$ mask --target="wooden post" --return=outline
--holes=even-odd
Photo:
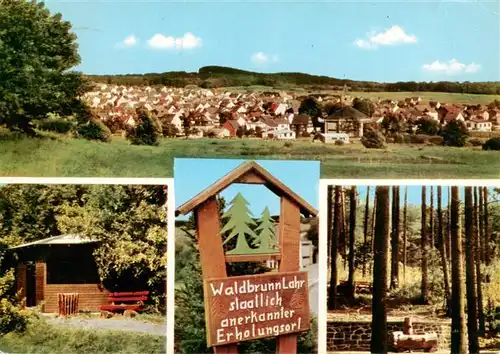
[[[288,199],[284,197],[281,197],[280,224],[280,241],[282,252],[282,258],[279,267],[279,272],[299,271],[300,255],[300,210],[298,206]],[[290,334],[277,337],[276,353],[281,354],[295,354],[297,351],[297,334]]]
[[[44,302],[44,297],[46,282],[46,265],[44,261],[36,261],[35,267],[36,289],[36,303],[37,307],[43,300]]]
[[[16,291],[20,292],[20,296],[23,301],[22,305],[23,305],[24,308],[26,305],[26,290],[27,272],[27,268],[25,264],[24,263],[20,263],[16,268]]]
[[[408,317],[404,319],[404,332],[402,332],[406,335],[412,335],[413,333],[412,317]]]
[[[222,278],[227,276],[224,251],[222,244],[222,240],[219,235],[220,229],[220,218],[216,196],[212,196],[194,210],[197,229],[198,242],[200,254],[200,260],[202,267],[202,274],[204,279],[215,278]],[[223,354],[237,353],[237,344],[231,344],[229,345],[214,347],[214,353],[218,354],[225,353]],[[205,283],[204,286],[204,291],[207,291]],[[206,319],[208,315],[206,312]]]

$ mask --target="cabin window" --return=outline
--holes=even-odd
[[[95,284],[100,283],[97,268],[90,249],[83,249],[77,252],[68,248],[69,249],[52,250],[47,260],[47,284]]]

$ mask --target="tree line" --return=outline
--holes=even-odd
[[[312,88],[316,86],[320,88],[342,90],[345,85],[352,91],[375,92],[439,92],[481,94],[500,94],[500,82],[452,82],[448,81],[432,82],[417,82],[413,81],[389,83],[384,83],[348,80],[302,73],[260,73],[219,66],[208,66],[200,68],[197,72],[188,72],[182,71],[159,73],[131,74],[127,75],[89,75],[88,79],[97,83],[131,86],[158,85],[177,87],[184,87],[190,85],[195,85],[205,88],[240,86],[253,86],[257,85],[275,87],[295,86]]]
[[[387,300],[391,292],[396,292],[401,285],[401,265],[404,283],[408,263],[420,269],[420,293],[416,302],[423,305],[437,300],[432,292],[438,287],[429,278],[429,268],[439,268],[444,276],[440,278],[445,315],[452,318],[452,353],[479,353],[479,338],[497,329],[495,324],[487,321],[487,312],[494,311],[494,299],[484,299],[483,285],[492,281],[488,269],[498,257],[496,236],[498,223],[490,216],[494,203],[487,187],[463,187],[463,199],[459,187],[448,187],[448,201],[443,200],[443,187],[421,186],[420,221],[410,214],[415,207],[408,205],[408,187],[404,188],[403,208],[401,212],[401,186],[376,186],[373,203],[370,202],[370,187],[367,187],[366,202],[359,208],[357,187],[329,186],[327,196],[329,205],[328,222],[329,265],[331,272],[328,294],[328,310],[339,309],[339,257],[347,261],[348,269],[347,289],[344,295],[352,302],[355,296],[355,280],[360,271],[364,278],[370,266],[373,279],[371,353],[388,353]],[[410,224],[420,222],[420,237],[409,237],[414,231]],[[362,227],[357,228],[359,211],[363,210]],[[357,241],[360,245],[356,247],[356,233],[361,229],[363,234]],[[414,260],[410,263],[408,255]],[[447,202],[447,207],[442,206]]]

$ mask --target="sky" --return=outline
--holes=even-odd
[[[183,204],[247,160],[233,159],[174,159],[174,184],[176,208]],[[257,163],[315,208],[318,208],[320,165],[319,161],[256,160]],[[254,185],[233,184],[220,194],[225,198],[227,205],[239,192],[249,203],[249,208],[255,217],[259,217],[266,206],[270,209],[271,215],[279,215],[280,209],[279,198],[264,186]],[[178,219],[186,219],[186,216]]]
[[[312,2],[295,0],[257,1],[137,1],[49,1],[45,2],[51,11],[62,13],[63,19],[71,21],[78,40],[82,62],[76,69],[86,74],[123,74],[177,71],[197,71],[201,66],[220,65],[261,72],[300,72],[346,79],[384,82],[411,81],[500,81],[500,2],[495,0],[411,1],[318,1]]]

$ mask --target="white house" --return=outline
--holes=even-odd
[[[466,122],[467,128],[472,131],[476,131],[489,132],[492,130],[492,122],[487,120],[470,120]]]
[[[267,137],[271,139],[282,140],[295,140],[296,138],[296,133],[293,131],[289,129],[284,129],[280,130],[276,130],[270,131],[267,133]]]

